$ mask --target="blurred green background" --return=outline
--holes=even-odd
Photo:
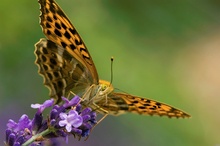
[[[113,83],[116,88],[129,93],[164,102],[187,112],[193,116],[189,119],[171,119],[164,117],[157,117],[143,116],[128,114],[117,117],[109,116],[93,130],[88,140],[79,142],[75,139],[70,137],[70,141],[68,145],[81,146],[141,146],[145,145],[152,146],[220,146],[220,105],[220,0],[171,0],[165,1],[161,0],[151,1],[138,0],[134,1],[130,0],[95,0],[91,1],[73,0],[56,0],[65,12],[82,37],[92,56],[101,79],[110,80],[110,57],[114,55],[113,75],[114,73]],[[0,19],[0,93],[0,119],[1,141],[4,141],[4,133],[8,119],[11,118],[17,121],[20,116],[25,113],[32,117],[35,111],[29,107],[31,103],[41,102],[48,97],[48,90],[43,85],[43,78],[37,74],[38,67],[35,64],[34,45],[40,38],[44,37],[39,24],[39,6],[36,0],[25,0],[19,1],[1,0]]]

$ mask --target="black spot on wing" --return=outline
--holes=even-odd
[[[46,21],[46,26],[47,28],[51,28],[51,25],[47,22]]]
[[[74,51],[76,48],[76,46],[72,44],[71,43],[70,48]]]
[[[60,77],[59,76],[59,73],[57,72],[55,72],[53,73],[56,78]]]
[[[145,106],[152,106],[150,104],[146,103],[147,104],[142,104]]]
[[[133,103],[136,104],[134,103],[138,103],[140,102],[136,100],[131,102]]]
[[[157,102],[156,104],[157,106],[161,106],[161,103]]]
[[[42,59],[44,63],[45,61],[46,63],[47,59],[44,55],[41,55],[41,59]]]
[[[65,48],[66,48],[67,44],[65,42],[61,42],[62,47]]]
[[[57,19],[56,15],[53,15],[53,17],[56,21]]]
[[[144,106],[140,106],[137,108],[142,109],[146,109],[146,107]]]
[[[75,29],[69,28],[69,30],[73,35],[77,34],[76,30]]]
[[[53,65],[57,65],[57,64],[56,60],[55,60],[51,58],[50,61]]]
[[[48,66],[43,64],[43,67],[46,72],[48,70]]]
[[[44,47],[42,47],[42,53],[44,54],[48,54],[48,52],[46,48]]]
[[[61,25],[63,29],[67,29],[67,26],[62,22],[61,21]]]
[[[50,74],[52,73],[47,72],[47,75],[50,80],[54,79],[52,78],[54,77]]]
[[[62,37],[62,36],[61,32],[57,29],[55,29],[54,32],[57,36]]]
[[[71,38],[71,37],[69,33],[69,32],[66,31],[64,34],[65,37],[69,39]]]
[[[158,108],[156,106],[152,106],[154,107],[151,107],[148,109],[155,110]]]
[[[48,22],[52,22],[54,21],[50,18],[52,17],[47,16],[46,19]]]
[[[46,34],[49,35],[51,35],[51,31],[49,30],[47,30]]]
[[[58,85],[59,88],[63,88],[64,86],[63,82],[62,81],[58,81],[57,85]]]
[[[56,22],[55,23],[55,27],[60,30],[61,28],[60,24]]]
[[[53,68],[54,70],[55,66],[51,64],[49,65],[52,70]]]
[[[79,40],[75,39],[76,46],[77,45],[81,45],[82,43],[81,39]],[[84,48],[83,47],[83,49],[84,49]]]

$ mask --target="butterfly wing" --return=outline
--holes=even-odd
[[[86,47],[78,33],[64,13],[60,7],[56,4],[54,0],[38,0],[39,3],[41,7],[40,9],[41,13],[40,18],[40,22],[42,29],[44,33],[48,39],[62,47],[73,57],[79,62],[86,68],[87,68],[90,74],[89,78],[93,84],[98,84],[98,75],[95,66],[91,57]]]
[[[71,55],[67,52],[67,50],[60,46],[49,40],[43,39],[41,39],[35,46],[35,51],[36,59],[35,63],[38,65],[39,69],[39,74],[43,76],[44,78],[44,83],[50,90],[50,97],[55,99],[58,103],[61,99],[61,96],[65,96],[68,91],[73,90],[74,93],[80,96],[89,88],[92,83],[90,78],[89,77],[91,76],[89,70]]]
[[[109,114],[114,115],[118,115],[123,114],[127,112],[140,114],[145,115],[155,115],[162,116],[175,117],[179,118],[180,117],[184,118],[187,117],[191,117],[188,114],[180,110],[166,104],[155,101],[150,99],[144,98],[139,97],[127,94],[121,93],[112,93],[108,96],[107,100],[105,99],[102,100],[97,103],[96,103],[100,108],[105,110],[108,111]]]

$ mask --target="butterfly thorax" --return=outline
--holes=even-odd
[[[92,108],[92,109],[104,114],[108,113],[109,112],[102,108],[102,106],[107,104],[108,102],[108,95],[112,93],[114,89],[111,83],[107,81],[103,80],[99,80],[99,84],[98,85],[96,84],[91,85],[87,90],[84,95],[83,95],[81,104],[84,106],[88,106]],[[101,104],[101,105],[99,104],[100,102]]]
[[[86,93],[83,95],[84,103],[89,102],[91,104],[93,104],[100,101],[101,100],[106,99],[106,103],[107,102],[107,98],[110,93],[113,92],[114,88],[113,87],[111,83],[110,85],[110,82],[103,80],[99,80],[99,84],[97,85],[94,84],[90,86],[90,90],[89,88]]]

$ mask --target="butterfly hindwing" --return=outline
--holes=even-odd
[[[39,74],[41,74],[44,78],[44,83],[50,90],[50,97],[54,98],[59,102],[61,96],[65,96],[71,89],[74,89],[74,93],[78,94],[82,93],[92,84],[90,79],[89,78],[90,75],[88,69],[86,68],[79,62],[73,57],[62,47],[49,40],[43,39],[41,39],[35,46],[36,63],[39,67]]]
[[[155,115],[162,116],[175,117],[179,118],[180,117],[184,118],[186,117],[190,117],[189,115],[180,110],[166,104],[162,103],[149,99],[131,95],[123,93],[119,93],[115,92],[108,95],[108,99],[107,101],[104,99],[98,103],[97,104],[102,108],[107,111],[109,111],[109,114],[116,115],[118,115],[129,112],[131,113],[135,113],[145,115]]]

